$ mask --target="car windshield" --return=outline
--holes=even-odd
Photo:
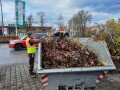
[[[36,34],[36,38],[38,39],[44,37],[46,37],[49,36],[45,33],[39,33],[41,34]]]
[[[25,36],[21,37],[20,40],[25,40],[27,36],[26,34]]]

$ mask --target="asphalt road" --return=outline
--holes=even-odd
[[[0,44],[0,66],[3,65],[1,66],[5,65],[9,65],[19,63],[28,63],[28,56],[26,50],[18,51],[13,50],[15,49],[10,49],[8,46],[8,44]],[[36,58],[37,58],[37,57],[36,56]]]

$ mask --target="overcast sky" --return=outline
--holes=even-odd
[[[108,19],[113,19],[113,18],[117,20],[120,16],[120,5],[116,4],[119,3],[120,3],[120,0],[22,0],[26,2],[26,16],[30,14],[33,14],[31,15],[35,16],[37,12],[41,11],[45,12],[45,14],[47,25],[54,25],[54,24],[57,20],[59,14],[62,14],[64,17],[65,22],[67,22],[74,14],[83,9],[89,11],[89,12],[92,16],[91,25],[93,25],[95,23],[103,23]],[[16,22],[15,21],[15,0],[2,0],[3,5],[4,19],[5,24],[12,23]],[[1,15],[0,17],[0,23],[1,21]]]

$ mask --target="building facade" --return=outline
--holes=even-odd
[[[21,33],[25,33],[29,31],[31,31],[35,33],[46,33],[51,31],[52,29],[52,27],[43,27],[33,26],[29,28],[29,29],[25,27],[17,27],[18,32],[17,30],[18,34]],[[6,27],[7,31],[7,35],[15,35],[16,33],[16,27],[14,26],[4,26],[4,29],[2,31],[2,26],[0,26],[0,35],[3,35]]]

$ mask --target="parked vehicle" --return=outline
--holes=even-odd
[[[27,35],[24,36],[19,39],[15,40],[11,40],[9,43],[9,48],[13,48],[14,49],[17,51],[19,51],[23,49],[24,48],[26,48],[26,45],[25,40],[26,42]],[[45,33],[34,33],[32,36],[35,41],[36,41],[41,38],[44,37],[46,37],[49,36]],[[38,47],[38,44],[34,45],[37,47]]]
[[[68,39],[70,36],[69,32],[67,32],[63,29],[60,29],[59,31],[53,34],[53,37],[57,39],[61,39],[66,38]]]
[[[102,74],[102,72],[107,71],[115,70],[116,68],[110,56],[110,54],[108,50],[107,46],[105,42],[99,41],[97,42],[92,40],[88,38],[80,38],[80,42],[90,49],[90,50],[95,51],[96,56],[97,54],[98,60],[100,60],[103,64],[104,62],[104,66],[85,67],[73,68],[66,68],[60,69],[56,68],[52,69],[46,69],[42,68],[42,60],[41,56],[42,56],[41,46],[39,43],[38,52],[38,62],[37,67],[38,65],[37,73],[42,77],[41,79],[44,89],[45,90],[84,90],[86,88],[90,90],[93,90],[95,86],[97,81],[101,79],[98,78],[102,78],[106,75],[101,76]],[[46,73],[46,78],[45,76]]]

